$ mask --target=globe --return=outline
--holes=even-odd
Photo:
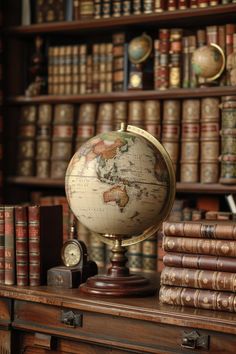
[[[129,44],[128,49],[128,53],[130,61],[135,64],[138,64],[146,60],[149,56],[152,50],[152,41],[151,37],[147,35],[145,33],[138,37],[135,37]]]
[[[195,73],[203,78],[208,79],[208,81],[212,81],[218,78],[222,73],[224,69],[225,65],[225,58],[224,54],[222,50],[218,45],[214,44],[209,45],[200,47],[194,51],[192,58],[192,66]]]
[[[112,264],[109,274],[114,280],[117,276],[119,280],[124,277],[126,283],[129,272],[125,265],[126,260],[124,247],[144,240],[155,232],[171,210],[175,194],[175,180],[172,163],[167,153],[163,147],[153,136],[138,127],[129,126],[121,130],[99,134],[86,142],[76,151],[69,164],[66,172],[65,185],[66,195],[71,209],[77,219],[91,231],[97,234],[103,242],[111,244],[113,253]],[[118,288],[114,285],[109,284],[109,294],[111,287]],[[99,287],[102,279],[99,279]],[[108,281],[107,276],[103,279]]]

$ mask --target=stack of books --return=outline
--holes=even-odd
[[[163,242],[163,247],[166,253],[163,259],[165,267],[161,274],[161,286],[159,296],[162,303],[173,305],[177,305],[231,312],[236,312],[236,222],[218,222],[201,221],[199,222],[166,222],[163,226],[164,235]]]

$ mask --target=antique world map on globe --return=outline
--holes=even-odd
[[[170,204],[170,176],[163,156],[157,148],[142,136],[126,131],[117,131],[98,135],[83,144],[70,161],[66,174],[65,184],[66,194],[72,211],[79,221],[92,231],[101,234],[121,235],[127,237],[139,235],[163,217],[163,213],[167,212],[165,206]]]

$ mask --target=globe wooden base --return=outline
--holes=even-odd
[[[80,285],[80,290],[84,293],[94,295],[117,296],[129,297],[130,296],[143,296],[154,295],[157,289],[151,284],[149,280],[144,277],[137,275],[131,275],[120,277],[115,277],[108,275],[98,275],[88,279],[85,284]]]

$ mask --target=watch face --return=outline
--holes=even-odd
[[[81,250],[77,242],[73,241],[67,241],[69,242],[65,243],[62,251],[62,259],[65,265],[66,266],[71,267],[75,267],[80,262],[81,258]]]

